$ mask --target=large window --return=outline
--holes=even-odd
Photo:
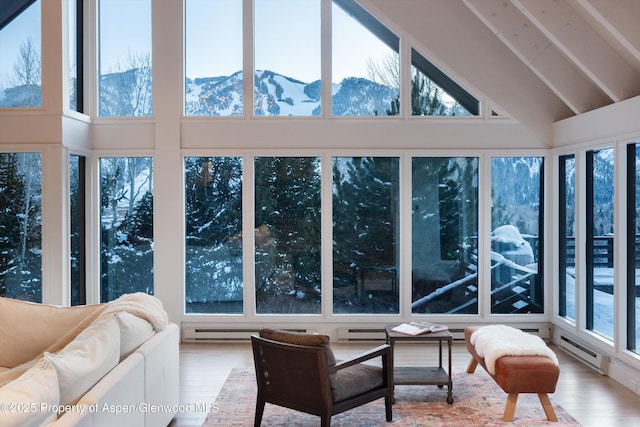
[[[330,34],[322,32],[323,5],[323,0],[256,0],[250,3],[239,0],[185,0],[185,116],[290,116],[305,117],[325,115],[354,117],[393,116],[401,114],[400,90],[401,82],[400,37],[354,0],[332,0],[330,12],[331,16]],[[479,101],[415,50],[411,49],[411,112],[415,116],[467,116],[479,114]],[[244,80],[253,77],[253,106],[245,112]],[[322,78],[322,62],[331,60],[331,77]],[[253,17],[253,28],[246,28],[247,21],[242,17],[248,15]],[[248,57],[253,58],[253,69],[245,69]],[[253,52],[244,52],[246,46],[253,46]],[[246,36],[252,36],[252,43],[246,43]],[[324,111],[323,106],[330,106],[330,111]],[[131,81],[136,73],[129,72]],[[323,42],[331,44],[323,49]]]
[[[332,111],[333,116],[377,116],[396,115],[400,113],[400,76],[399,37],[393,33],[365,10],[352,0],[334,0],[332,11],[332,77],[333,86]]]
[[[586,219],[586,284],[587,288],[586,301],[587,316],[586,321],[587,328],[609,339],[613,339],[614,299],[614,192],[614,156],[615,150],[611,148],[604,148],[599,150],[587,151],[586,156],[587,160]]]
[[[11,4],[2,4],[2,10],[0,10],[0,107],[16,107],[20,108],[41,107],[42,103],[41,72],[41,1],[37,0],[23,10],[21,8],[30,2],[6,2]]]
[[[333,307],[334,313],[345,314],[360,313],[375,314],[397,314],[399,310],[399,284],[398,277],[400,264],[399,253],[399,157],[334,157],[333,162]]]
[[[321,214],[320,159],[316,157],[257,157],[255,161],[255,274],[256,312],[260,314],[271,313],[289,314],[293,313],[316,314],[321,313],[321,273],[320,238]]]
[[[152,112],[152,71],[151,48],[151,0],[99,0],[99,116],[150,116]],[[123,24],[121,16],[133,17],[132,23]]]
[[[40,153],[0,153],[0,227],[1,231],[0,236],[0,296],[35,302],[42,302],[42,263],[41,258],[42,242],[41,171]]]
[[[559,157],[559,198],[558,202],[559,222],[559,255],[558,259],[559,267],[558,271],[559,293],[558,307],[559,315],[573,321],[576,321],[576,267],[575,256],[576,250],[575,227],[575,155],[567,155]]]
[[[627,348],[632,351],[638,353],[638,345],[640,338],[640,291],[640,250],[640,198],[638,193],[640,189],[640,143],[636,142],[627,146],[627,242],[627,292],[626,296],[627,304]]]
[[[431,158],[412,158],[412,313],[449,313],[474,314],[478,312],[478,267],[477,258],[478,214],[478,158],[462,158],[435,157]]]
[[[321,44],[320,29],[320,0],[254,0],[254,55],[255,61],[254,80],[254,115],[259,116],[303,116],[320,115],[321,85],[320,48]]]
[[[243,68],[242,57],[243,49],[242,0],[185,0],[185,116],[243,116]],[[274,20],[273,25],[277,28],[284,28]],[[277,42],[273,47],[278,47]]]
[[[100,255],[100,266],[101,302],[111,301],[126,293],[141,292],[153,294],[153,179],[152,159],[147,157],[106,157],[100,159],[100,236],[101,240]]]
[[[242,233],[242,157],[188,157],[184,159],[185,175],[185,300],[187,313],[243,313],[243,256]]]
[[[492,195],[491,222],[492,226],[491,241],[491,313],[496,314],[523,313],[542,313],[544,309],[544,290],[542,280],[543,243],[542,239],[543,161],[542,157],[497,157],[492,159],[491,168],[491,187]]]
[[[85,216],[86,210],[85,187],[86,157],[75,155],[71,155],[69,164],[70,186],[70,257],[71,283],[71,305],[75,305],[86,304],[86,237]]]

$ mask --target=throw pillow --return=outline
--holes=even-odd
[[[120,360],[122,360],[132,353],[137,348],[154,334],[153,328],[149,322],[137,316],[127,312],[120,312],[115,315],[119,323],[120,335]]]
[[[33,427],[47,425],[57,419],[56,408],[59,402],[59,391],[56,370],[50,362],[43,358],[35,365],[11,382],[0,388],[0,401],[3,405],[0,409],[0,425],[7,427]]]
[[[84,330],[71,342],[59,352],[55,354],[45,353],[45,358],[51,362],[57,371],[60,391],[60,401],[62,405],[74,404],[105,375],[118,364],[120,353],[120,334],[118,322],[115,316],[111,315],[100,319]]]

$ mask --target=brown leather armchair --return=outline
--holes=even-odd
[[[332,416],[380,398],[385,398],[386,420],[392,421],[392,408],[393,388],[391,382],[390,347],[385,344],[356,357],[337,363],[330,346],[329,336],[324,335],[300,333],[282,330],[262,329],[259,336],[252,336],[252,344],[258,391],[255,418],[255,426],[260,427],[266,402],[299,411],[320,416],[322,426],[330,426]],[[383,360],[381,366],[361,363],[379,357]]]

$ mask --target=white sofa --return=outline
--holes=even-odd
[[[168,320],[158,298],[139,293],[126,295],[110,303],[73,307],[62,307],[0,298],[0,426],[47,426],[56,427],[77,426],[158,427],[168,425],[179,409],[179,328]]]

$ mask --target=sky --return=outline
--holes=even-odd
[[[320,0],[255,0],[254,29],[255,50],[254,59],[256,68],[275,71],[308,83],[320,79]],[[214,2],[207,0],[186,0],[187,30],[186,35],[187,76],[192,78],[205,76],[228,75],[238,70],[242,60],[241,0],[221,0]],[[344,13],[339,7],[333,6],[333,36],[337,43],[333,43],[333,82],[340,82],[344,77],[355,76],[366,77],[367,58],[383,58],[390,50],[358,23]],[[211,54],[191,54],[191,52],[211,52]],[[216,58],[229,58],[225,61],[216,61]]]
[[[320,0],[255,0],[255,64],[257,69],[269,69],[308,83],[320,79]],[[186,0],[186,62],[187,77],[205,77],[230,74],[241,69],[242,59],[242,0]],[[108,72],[125,63],[128,55],[149,52],[151,44],[151,0],[105,0],[100,3],[101,22],[100,27],[101,71]],[[336,83],[349,76],[367,77],[367,59],[382,60],[390,51],[386,46],[338,7],[333,6],[333,61],[332,80]],[[40,2],[37,2],[9,25],[0,34],[0,87],[8,75],[12,74],[13,65],[18,58],[19,46],[30,34],[39,49],[40,45]]]
[[[4,28],[0,33],[0,89],[10,82],[8,82],[9,77],[13,74],[13,67],[19,56],[19,48],[27,39],[30,35],[35,47],[40,52],[40,41],[41,37],[40,24],[40,0],[26,10],[11,23]]]

